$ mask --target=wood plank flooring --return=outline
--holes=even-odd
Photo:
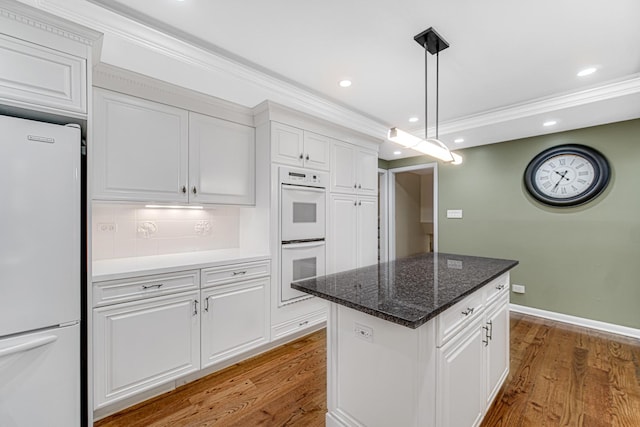
[[[482,427],[574,426],[593,427],[609,426],[640,427],[640,340],[633,339],[520,314],[511,313],[511,363],[509,377],[483,421]],[[94,427],[227,426],[323,426],[326,409],[326,336],[323,330],[177,389],[97,422]]]

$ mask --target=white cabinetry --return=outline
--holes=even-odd
[[[330,138],[311,132],[277,122],[271,122],[271,143],[272,161],[289,165],[328,171],[330,163],[329,156]]]
[[[270,278],[269,262],[243,264],[207,269],[202,271],[202,297],[203,307],[201,323],[201,366],[205,368],[259,346],[269,341],[269,332],[268,301]],[[244,279],[251,276],[259,278]]]
[[[93,176],[93,198],[97,200],[111,200],[188,203],[253,204],[255,200],[255,139],[254,128],[176,108],[171,106],[101,89],[94,89]]]
[[[188,167],[188,112],[177,108],[113,92],[94,89],[93,174],[93,198],[100,200],[117,200],[171,202],[184,203],[188,201],[187,189]]]
[[[189,291],[177,294],[118,304],[94,309],[93,321],[94,353],[94,407],[99,408],[190,373],[197,371],[200,367],[199,335],[200,329],[199,291]]]
[[[86,113],[86,63],[85,59],[66,54],[62,52],[6,36],[0,35],[0,92],[0,96],[26,105],[45,106],[64,111],[68,111],[76,113]]]
[[[347,194],[332,193],[330,197],[328,256],[328,272],[333,273],[377,263],[378,249],[377,232],[378,210],[377,197],[365,197]]]
[[[331,162],[333,166],[331,173],[331,191],[345,193],[377,196],[378,188],[378,157],[375,151],[363,149],[353,145],[335,141],[331,147]]]
[[[438,318],[438,342],[437,359],[439,392],[437,396],[437,427],[475,426],[479,424],[505,380],[509,370],[509,330],[508,289],[509,274],[507,273],[492,281],[481,290],[470,295],[441,314]]]
[[[254,204],[255,198],[255,132],[254,128],[196,113],[189,113],[189,198],[192,203],[211,203],[249,205]]]

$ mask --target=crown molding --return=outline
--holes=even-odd
[[[74,42],[83,44],[87,46],[93,46],[96,41],[101,37],[100,33],[66,20],[61,19],[41,11],[32,7],[29,7],[15,1],[7,0],[0,0],[0,17],[17,22],[17,23],[50,33],[50,34],[68,39]]]
[[[640,73],[623,80],[614,81],[599,86],[557,96],[547,97],[524,103],[515,104],[505,107],[445,122],[440,124],[440,134],[449,134],[456,133],[485,126],[493,125],[547,113],[576,107],[640,93]],[[429,127],[429,133],[435,133],[435,127]]]

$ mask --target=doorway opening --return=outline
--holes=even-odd
[[[437,251],[437,163],[433,163],[392,169],[388,171],[387,183],[388,205],[388,255],[390,260],[416,254]]]

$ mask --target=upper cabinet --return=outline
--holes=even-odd
[[[191,202],[249,205],[254,204],[255,198],[255,128],[196,113],[189,113],[189,197]]]
[[[0,104],[10,111],[15,108],[20,109],[20,116],[31,115],[21,110],[26,109],[60,116],[86,119],[87,111],[87,88],[88,76],[87,63],[91,64],[93,46],[102,34],[71,22],[63,20],[47,13],[20,3],[0,1]]]
[[[272,161],[289,165],[328,171],[330,166],[329,155],[331,139],[325,136],[310,132],[277,122],[271,122],[271,139]]]
[[[167,105],[96,88],[94,92],[93,172],[93,200],[112,200],[183,203],[253,204],[255,199],[255,139],[254,128],[172,107]]]
[[[331,173],[331,191],[352,194],[373,195],[377,195],[378,189],[378,174],[377,154],[375,151],[364,149],[357,146],[336,141],[331,145],[331,160],[333,167]]]
[[[56,109],[78,113],[86,113],[86,63],[85,59],[70,55],[10,37],[0,35],[0,61],[3,65],[0,69],[0,90],[3,96],[19,102],[50,107]]]

